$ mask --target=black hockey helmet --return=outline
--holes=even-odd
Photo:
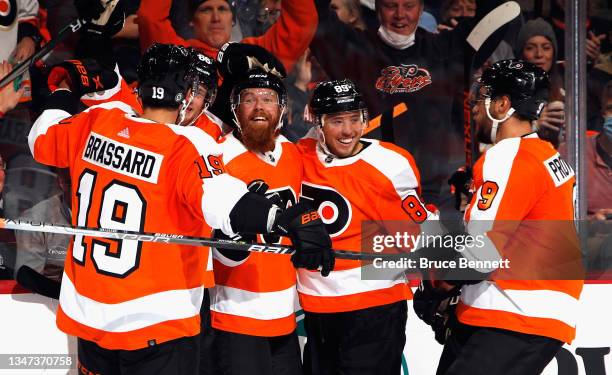
[[[193,90],[197,90],[197,85],[202,85],[206,87],[207,91],[205,102],[210,105],[214,101],[217,90],[217,65],[214,60],[192,48],[189,48],[189,56],[190,62],[185,75],[185,81],[191,86]]]
[[[364,121],[367,121],[367,107],[361,95],[357,90],[353,82],[347,79],[339,80],[325,81],[320,83],[315,87],[312,98],[309,105],[319,124],[323,115],[351,111],[361,111],[363,115]]]
[[[185,47],[169,44],[155,43],[145,52],[137,69],[139,85],[138,89],[138,93],[144,104],[153,107],[167,107],[176,108],[183,102],[189,85],[185,78],[190,65],[190,51]]]
[[[277,94],[279,99],[279,105],[283,107],[287,106],[287,91],[281,78],[274,74],[267,72],[262,69],[257,68],[250,71],[240,80],[234,86],[231,93],[230,98],[232,108],[235,109],[240,103],[240,93],[244,90],[250,88],[265,88],[274,90]]]
[[[491,98],[503,96],[508,96],[516,113],[522,118],[528,120],[536,120],[539,116],[544,106],[548,101],[550,81],[547,73],[537,66],[528,62],[518,59],[508,59],[496,62],[491,67],[484,71],[479,80],[480,86],[480,95]]]

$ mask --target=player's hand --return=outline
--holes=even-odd
[[[75,0],[74,3],[80,18],[87,21],[83,28],[84,32],[93,35],[110,37],[118,33],[123,27],[125,19],[125,13],[123,0]]]
[[[606,34],[595,35],[592,31],[589,31],[588,36],[586,42],[586,54],[589,60],[596,62],[599,57],[601,53],[601,45],[602,41],[606,39]]]
[[[33,55],[36,49],[36,43],[31,37],[27,37],[27,36],[22,38],[16,46],[12,54],[12,58],[14,62],[18,63],[24,61],[29,58]]]
[[[612,220],[612,208],[604,208],[597,210],[591,215],[590,214],[590,218],[600,221]]]
[[[564,126],[565,120],[564,102],[560,101],[554,101],[547,104],[544,108],[537,122],[539,129],[545,129],[554,131],[558,134]]]
[[[463,213],[465,210],[467,205],[471,201],[472,193],[470,192],[470,188],[472,181],[472,173],[470,168],[460,167],[457,171],[452,174],[447,183],[450,185],[451,194],[455,194],[455,208]]]
[[[25,90],[23,86],[16,90],[15,89],[14,82],[10,82],[5,86],[0,89],[0,112],[5,113],[11,110],[16,107],[18,103]],[[0,80],[4,77],[9,74],[12,69],[12,65],[5,61],[0,64]]]
[[[277,75],[282,78],[286,78],[286,72],[282,63],[272,54],[264,48],[259,46],[241,43],[226,43],[221,47],[217,56],[217,60],[220,66],[219,70],[224,79],[229,78],[235,79],[244,75],[253,69],[258,68]]]
[[[321,267],[321,276],[327,276],[333,270],[335,262],[331,240],[320,217],[317,212],[304,202],[300,202],[295,205],[278,214],[274,226],[274,232],[290,237],[293,245],[297,250],[291,259],[295,267],[302,267],[311,270],[315,270]]]
[[[82,60],[68,60],[56,65],[51,68],[47,81],[49,88],[53,91],[62,86],[62,82],[66,84],[74,94],[80,97],[85,94],[106,90],[116,86],[118,83],[118,75],[112,70],[104,68],[93,59],[86,58]]]

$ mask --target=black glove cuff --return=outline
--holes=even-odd
[[[270,201],[263,196],[248,191],[236,204],[230,213],[230,221],[232,229],[235,233],[259,233],[263,234],[268,233],[268,218],[273,205]]]
[[[43,106],[43,110],[50,109],[57,109],[65,111],[73,115],[79,112],[80,100],[74,93],[69,90],[60,89],[62,90],[57,90],[50,95]]]

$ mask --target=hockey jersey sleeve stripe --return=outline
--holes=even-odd
[[[398,271],[391,275],[385,275],[379,279],[369,280],[364,279],[362,275],[367,274],[380,276],[382,271],[371,265],[343,270],[335,270],[326,277],[321,276],[320,272],[312,272],[301,268],[297,269],[298,277],[299,281],[298,286],[298,291],[303,294],[324,297],[349,295],[368,292],[375,290],[384,289],[391,287],[396,284],[401,284],[407,282],[403,272]]]
[[[491,181],[496,183],[498,187],[497,192],[490,206],[482,211],[479,207],[477,203],[482,194],[482,185],[474,195],[475,199],[472,205],[469,220],[495,220],[507,186],[517,153],[519,149],[521,138],[513,138],[502,141],[486,152],[484,162],[482,176],[483,174],[483,182]]]
[[[286,317],[294,313],[294,302],[296,299],[296,293],[294,285],[284,290],[260,293],[226,286],[218,285],[210,289],[211,305],[211,310],[214,311],[256,319],[265,320],[278,319]]]
[[[378,144],[372,144],[370,152],[363,152],[363,160],[374,167],[388,178],[393,185],[399,197],[403,199],[418,188],[418,181],[415,173],[407,159],[401,155]]]
[[[482,175],[483,182],[493,182],[497,185],[498,189],[492,201],[488,207],[484,209],[479,208],[479,204],[485,184],[479,187],[475,194],[468,212],[468,219],[466,227],[467,232],[474,236],[478,236],[483,239],[484,245],[480,246],[466,247],[462,254],[463,257],[473,261],[487,260],[492,261],[500,259],[500,250],[487,234],[493,227],[495,220],[506,190],[515,159],[519,149],[520,142],[520,138],[511,138],[498,143],[495,147],[488,150],[484,157],[484,161]],[[481,268],[477,270],[485,273],[493,271],[492,269]]]
[[[60,305],[65,314],[78,323],[100,330],[108,332],[126,332],[136,330],[167,321],[189,318],[199,314],[199,305],[192,302],[203,299],[204,287],[198,287],[191,289],[180,289],[165,291],[148,295],[124,302],[109,304],[98,302],[79,293],[68,276],[64,273],[60,297]],[[143,316],[142,311],[148,311],[151,313]]]
[[[238,201],[248,190],[245,183],[225,173],[214,176],[202,180],[202,186],[203,192],[201,204],[202,213],[208,225],[215,229],[220,229],[225,233],[229,235],[233,235],[230,219],[230,213]],[[191,142],[199,154],[204,156],[211,155],[216,155],[221,156],[221,150],[218,144],[208,135],[200,129],[193,127],[172,126],[170,128],[177,134],[182,135]]]
[[[57,124],[62,120],[71,116],[68,112],[62,110],[54,109],[48,109],[43,112],[36,120],[32,126],[28,136],[28,144],[32,155],[36,156],[34,146],[37,138],[41,136],[46,134],[51,127]]]
[[[572,327],[576,327],[576,317],[578,317],[578,300],[572,296],[560,291],[548,290],[517,290],[505,289],[502,291],[498,285],[493,282],[485,281],[462,289],[461,300],[464,304],[480,309],[503,311],[529,317],[554,319],[562,322]],[[546,300],[546,304],[541,302]]]

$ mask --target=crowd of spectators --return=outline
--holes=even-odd
[[[464,122],[468,121],[464,107],[467,91],[481,67],[503,58],[518,57],[534,63],[549,73],[553,86],[548,103],[534,128],[557,149],[566,139],[564,67],[565,63],[564,0],[521,1],[521,15],[492,36],[478,52],[466,47],[466,38],[474,26],[485,14],[504,1],[454,0],[202,0],[120,0],[127,16],[122,28],[114,37],[110,46],[96,44],[75,36],[68,38],[17,80],[0,89],[0,191],[0,211],[3,217],[17,218],[36,205],[60,192],[55,183],[56,172],[34,162],[29,155],[26,136],[48,91],[45,75],[51,65],[93,50],[101,60],[112,54],[125,83],[133,85],[141,52],[155,42],[189,45],[214,58],[222,45],[231,40],[262,46],[277,56],[288,73],[289,109],[285,115],[283,133],[291,142],[301,138],[313,125],[306,104],[316,83],[325,79],[352,79],[364,94],[371,122],[367,136],[392,142],[412,152],[422,173],[423,198],[437,206],[443,215],[454,216],[453,200],[447,181],[455,170],[465,164]],[[603,1],[591,1],[586,25],[587,83],[587,161],[589,173],[589,213],[591,219],[610,222],[612,203],[609,199],[612,180],[610,86],[612,75],[612,14]],[[0,3],[18,7],[8,19],[0,18],[0,59],[0,77],[5,76],[13,65],[26,60],[78,14],[71,0],[17,0]],[[16,242],[12,234],[1,231],[0,268],[14,268]],[[230,88],[222,88],[209,111],[230,127],[232,121],[227,102]]]

